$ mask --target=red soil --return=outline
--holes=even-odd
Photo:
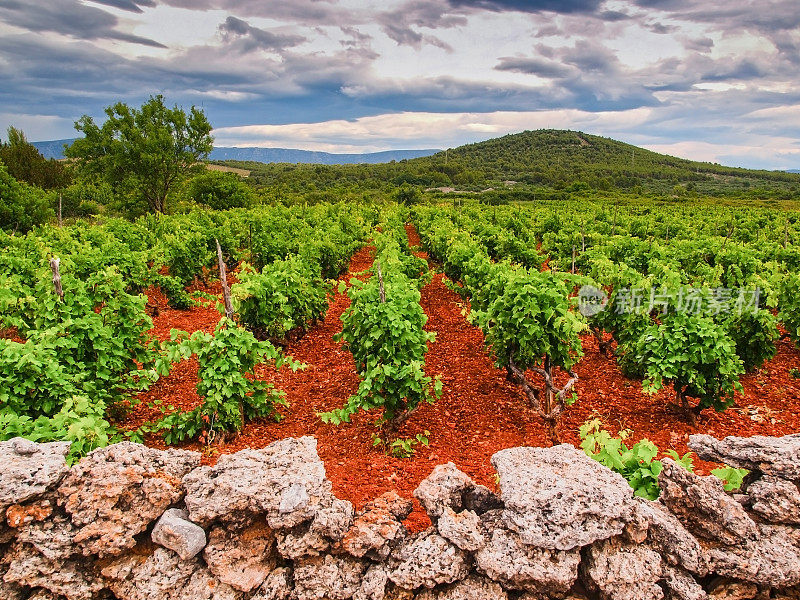
[[[233,452],[246,447],[260,448],[280,438],[313,434],[336,495],[360,507],[375,496],[393,489],[408,497],[436,465],[451,461],[481,484],[495,488],[494,472],[488,459],[500,449],[521,445],[548,446],[545,426],[527,405],[520,390],[505,379],[505,371],[495,368],[483,345],[482,331],[466,322],[464,301],[445,286],[438,272],[422,291],[421,303],[429,318],[426,329],[437,333],[426,357],[426,372],[432,376],[441,375],[444,384],[443,397],[433,405],[423,405],[404,425],[400,433],[405,438],[430,430],[430,447],[419,446],[413,459],[393,459],[371,445],[377,413],[356,415],[352,423],[335,426],[322,424],[316,413],[340,407],[359,385],[351,354],[331,339],[341,328],[339,317],[350,303],[346,295],[337,293],[332,300],[325,320],[311,329],[305,337],[288,345],[286,352],[309,367],[294,373],[287,369],[276,372],[266,366],[258,373],[285,391],[290,407],[281,411],[285,418],[279,423],[263,419],[246,425],[241,434],[208,450],[196,444],[186,444],[187,448],[204,451],[204,462],[211,465],[221,453]],[[642,393],[640,381],[623,378],[614,360],[600,355],[592,335],[583,336],[585,356],[575,368],[581,379],[577,386],[579,401],[565,412],[561,425],[562,440],[578,445],[577,428],[585,421],[599,416],[610,430],[631,429],[631,442],[647,437],[663,451],[673,449],[684,454],[689,433],[708,433],[717,437],[729,435],[782,435],[800,431],[800,380],[790,376],[789,370],[800,366],[800,351],[787,340],[778,343],[778,355],[759,372],[742,378],[745,394],[737,396],[737,405],[725,412],[704,414],[694,428],[667,407],[672,397],[666,392],[651,397]],[[157,398],[186,411],[201,402],[195,391],[197,364],[187,360],[140,397],[143,401],[124,423],[133,427],[160,414],[146,405]],[[220,316],[212,307],[178,311],[165,308],[163,298],[150,299],[160,307],[152,330],[158,339],[168,338],[170,328],[212,331]],[[353,257],[346,278],[371,266],[374,248],[365,247]],[[415,509],[406,525],[417,531],[430,523],[415,500]],[[714,466],[697,460],[696,469],[703,474]],[[407,228],[411,245],[420,243],[415,229]],[[163,448],[161,439],[150,435],[147,443]]]

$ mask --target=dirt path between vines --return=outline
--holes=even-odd
[[[442,274],[437,272],[421,292],[421,304],[429,319],[425,329],[436,332],[436,341],[429,345],[425,370],[429,376],[441,375],[444,385],[442,398],[433,405],[423,405],[401,428],[404,438],[430,430],[430,447],[419,446],[415,457],[408,459],[391,458],[372,446],[373,423],[379,414],[358,414],[351,423],[335,427],[321,423],[316,413],[340,407],[356,389],[359,382],[351,355],[332,339],[341,329],[340,316],[350,303],[346,294],[334,294],[325,320],[313,327],[302,339],[289,345],[286,352],[309,366],[305,371],[275,370],[263,366],[258,373],[285,391],[290,407],[281,411],[285,418],[279,423],[264,419],[246,425],[241,434],[208,451],[196,444],[185,444],[186,448],[204,451],[204,463],[213,464],[219,455],[249,447],[258,449],[280,438],[313,435],[318,441],[318,451],[337,496],[351,501],[358,507],[385,491],[396,490],[407,498],[436,465],[451,461],[481,484],[495,488],[494,472],[489,459],[497,450],[520,445],[547,446],[546,430],[538,417],[528,408],[521,392],[506,380],[504,371],[496,368],[483,345],[482,331],[467,322],[465,301],[444,285]],[[640,382],[622,377],[614,360],[600,356],[592,336],[583,337],[585,356],[577,365],[579,402],[565,413],[561,428],[563,441],[578,445],[577,428],[586,420],[600,416],[611,430],[632,429],[632,440],[648,437],[663,450],[672,449],[684,454],[689,433],[706,432],[719,437],[727,435],[780,435],[800,431],[800,381],[788,375],[791,368],[800,366],[800,352],[787,340],[780,342],[778,355],[760,373],[743,377],[745,395],[737,399],[738,408],[705,416],[693,429],[667,408],[667,394],[652,398],[642,393]],[[201,402],[195,392],[197,364],[188,360],[139,397],[146,402],[159,399],[188,411]],[[150,300],[161,308],[152,332],[160,339],[168,338],[170,328],[213,331],[220,315],[211,308],[196,307],[188,311],[166,310],[164,299],[154,292]],[[372,266],[375,248],[365,247],[353,256],[345,280]],[[135,425],[159,415],[143,403],[125,420],[124,425]],[[430,523],[417,503],[407,525],[415,531]],[[415,228],[406,227],[411,245],[420,243]],[[164,447],[160,438],[149,436],[147,444]],[[697,462],[700,472],[706,472],[711,465]],[[218,284],[206,290],[219,293]]]

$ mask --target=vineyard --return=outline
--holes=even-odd
[[[488,457],[505,447],[570,442],[624,475],[640,495],[653,498],[660,456],[670,455],[692,467],[686,444],[689,433],[724,435],[785,434],[800,430],[800,223],[797,212],[768,208],[646,201],[596,202],[584,199],[488,206],[476,203],[402,205],[363,203],[276,206],[118,219],[35,228],[25,235],[0,233],[0,430],[3,440],[19,435],[36,441],[69,440],[73,462],[95,448],[123,439],[201,450],[208,464],[223,454],[305,434],[314,435],[337,495],[359,504],[391,488],[407,494],[439,463],[452,461],[481,484],[495,486]],[[724,468],[716,473],[732,487],[743,474]],[[720,466],[696,460],[693,468],[704,473]],[[427,517],[417,510],[409,522],[421,527]]]

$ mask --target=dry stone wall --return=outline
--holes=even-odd
[[[414,493],[434,523],[429,529],[411,535],[402,524],[411,511],[411,502],[390,491],[359,510],[333,495],[313,438],[284,439],[262,449],[222,456],[214,467],[200,466],[199,454],[177,450],[160,451],[128,442],[97,450],[70,469],[65,462],[67,443],[36,444],[19,438],[0,443],[0,597],[7,600],[538,600],[550,599],[668,600],[800,598],[800,434],[781,438],[691,438],[690,446],[699,456],[752,470],[739,494],[726,493],[718,479],[693,475],[667,459],[660,477],[661,497],[657,503],[634,497],[626,481],[567,444],[551,448],[510,448],[491,457],[499,479],[500,496],[474,482],[451,463],[437,467]]]

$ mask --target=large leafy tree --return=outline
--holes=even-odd
[[[168,195],[194,168],[199,160],[207,157],[212,148],[211,126],[202,110],[192,107],[188,113],[177,106],[167,108],[162,95],[152,97],[138,109],[119,103],[105,109],[107,120],[99,127],[90,116],[84,115],[74,126],[85,136],[66,148],[66,155],[78,161],[79,169],[90,176],[98,176],[110,183],[117,193],[126,195],[137,201],[144,201],[151,212],[165,213]]]

